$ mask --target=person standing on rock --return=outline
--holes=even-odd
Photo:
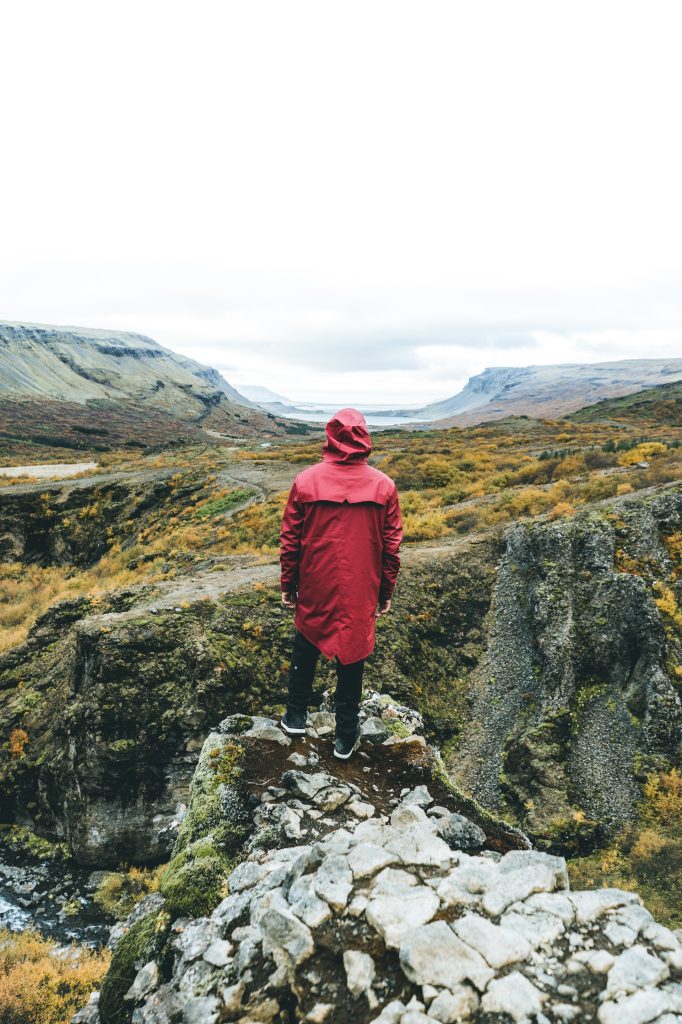
[[[364,662],[375,646],[375,617],[389,612],[400,564],[399,550],[403,534],[397,487],[390,477],[367,464],[372,445],[364,416],[350,407],[337,412],[327,424],[321,462],[301,472],[294,480],[283,516],[280,536],[281,589],[283,606],[295,610],[295,634],[289,677],[287,710],[280,723],[287,734],[304,734],[314,675],[320,652],[335,662],[337,675],[335,756],[346,760],[356,747],[360,734],[359,717]]]

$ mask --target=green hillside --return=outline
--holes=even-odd
[[[581,422],[591,422],[609,420],[666,424],[673,426],[682,426],[682,381],[673,381],[624,396],[606,400],[583,408],[567,416],[566,419]]]

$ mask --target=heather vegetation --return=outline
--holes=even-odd
[[[107,951],[98,952],[77,946],[59,948],[56,942],[41,937],[37,932],[27,931],[17,934],[3,928],[0,932],[0,1023],[5,1024],[69,1024],[75,1012],[83,1006],[92,990],[98,987],[108,967],[110,956]]]
[[[386,431],[375,434],[372,463],[392,476],[400,487],[406,545],[489,530],[521,518],[569,516],[588,503],[674,480],[680,476],[682,428],[643,423],[614,425],[611,421],[532,420],[521,417],[474,427],[424,431]],[[108,452],[101,460],[101,472],[136,472],[174,470],[149,508],[141,496],[125,521],[107,524],[103,556],[89,565],[0,562],[0,650],[21,642],[32,622],[56,601],[85,594],[96,600],[106,592],[141,583],[154,583],[192,570],[197,564],[213,558],[216,571],[234,556],[276,557],[281,512],[292,476],[319,457],[320,437],[313,441],[277,442],[208,447],[191,445],[132,457],[128,451]],[[62,515],[58,527],[65,533],[78,534],[102,522],[96,493],[74,516]],[[255,487],[240,479],[250,468],[263,470],[264,485]],[[45,509],[59,515],[49,491],[43,493]]]

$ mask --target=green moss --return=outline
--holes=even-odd
[[[216,749],[211,752],[212,765],[215,776],[216,784],[232,785],[240,777],[242,770],[241,764],[244,754],[243,746],[230,741],[221,749]]]
[[[194,514],[198,519],[212,518],[229,513],[240,504],[258,493],[253,488],[239,488],[231,491],[228,494],[208,502],[196,510]]]
[[[0,825],[0,849],[4,849],[12,853],[43,861],[69,860],[69,853],[67,845],[61,842],[54,842],[40,837],[24,826],[12,825]]]
[[[130,1024],[134,1006],[123,998],[131,985],[139,969],[152,959],[158,958],[165,944],[170,929],[171,917],[164,909],[150,914],[133,924],[117,945],[108,971],[103,981],[100,994],[99,1009],[101,1024]]]
[[[224,853],[212,837],[197,840],[186,847],[172,860],[162,878],[160,890],[166,901],[166,907],[173,918],[181,916],[194,917],[209,913],[227,893],[226,880],[235,862]]]
[[[411,731],[407,725],[398,719],[389,719],[384,720],[384,724],[389,733],[402,738],[406,738],[411,735]]]
[[[203,747],[190,790],[190,807],[181,826],[169,866],[161,878],[160,891],[167,901],[166,906],[172,916],[196,916],[209,912],[225,894],[227,877],[237,860],[244,842],[252,826],[252,819],[244,805],[239,786],[245,752],[243,746],[232,737],[214,733],[208,737]]]

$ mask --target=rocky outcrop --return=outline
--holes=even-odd
[[[37,623],[26,644],[0,656],[0,712],[6,734],[19,727],[29,738],[20,759],[0,750],[0,796],[5,820],[19,820],[48,836],[67,839],[79,862],[99,867],[123,862],[146,863],[168,856],[202,743],[214,722],[230,712],[274,714],[284,702],[293,628],[275,590],[248,582],[259,578],[256,566],[235,591],[234,572],[211,572],[172,583],[176,590],[130,591],[102,599],[98,605],[86,600],[59,604]],[[393,615],[379,627],[379,654],[367,664],[367,685],[387,690],[402,703],[422,706],[427,733],[446,741],[456,730],[465,674],[481,648],[480,623],[487,609],[494,569],[488,545],[466,556],[447,553],[437,558],[438,573],[434,579],[434,559],[405,572]],[[324,688],[333,685],[334,666],[322,660],[318,672],[316,705]]]
[[[524,828],[575,849],[608,835],[633,816],[643,773],[678,762],[682,729],[682,707],[675,667],[682,659],[679,628],[675,624],[675,600],[681,596],[679,556],[671,542],[682,523],[682,490],[678,485],[657,493],[608,502],[564,520],[514,525],[507,532],[491,605],[486,652],[468,679],[471,689],[468,717],[448,766],[485,806],[513,811]]]
[[[679,935],[656,923],[635,893],[612,889],[571,892],[564,859],[531,850],[523,836],[461,804],[419,739],[409,738],[361,750],[350,763],[333,762],[331,743],[312,730],[309,738],[293,741],[274,730],[274,723],[236,716],[221,723],[204,745],[189,810],[162,892],[116,936],[112,965],[100,992],[77,1019],[82,1024],[145,1024],[251,1022],[326,1024],[451,1024],[456,1021],[647,1022],[670,1024],[682,1013],[682,945]],[[202,861],[219,861],[208,906]],[[183,895],[193,888],[199,895],[199,916]],[[399,720],[408,722],[406,709],[394,708]],[[237,864],[227,867],[241,841]]]

